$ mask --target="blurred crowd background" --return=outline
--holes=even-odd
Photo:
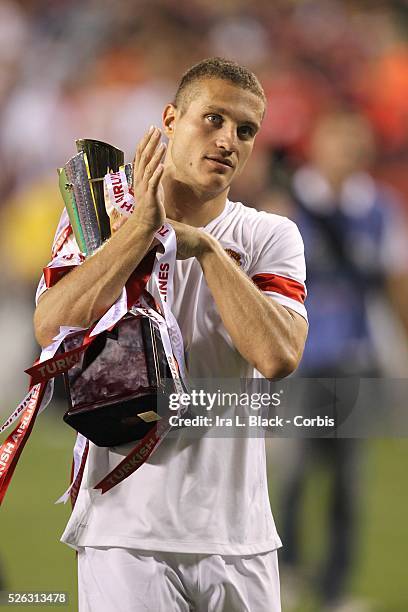
[[[32,333],[33,295],[42,267],[50,260],[50,245],[62,208],[55,170],[75,153],[75,138],[94,138],[112,143],[123,150],[130,162],[139,139],[150,124],[160,125],[162,108],[172,98],[181,74],[194,63],[213,54],[235,60],[257,73],[267,93],[268,108],[252,159],[230,194],[249,206],[289,216],[299,224],[305,243],[308,274],[310,337],[299,374],[310,377],[357,376],[406,377],[408,370],[408,171],[408,6],[406,1],[258,0],[251,3],[241,0],[118,0],[113,4],[105,0],[1,0],[0,9],[0,249],[2,263],[0,316],[2,414],[6,417],[25,390],[24,370],[38,353]],[[371,475],[359,476],[366,457],[385,467],[392,456],[406,456],[405,447],[390,445],[375,451],[356,441],[334,443],[279,441],[270,450],[270,468],[275,510],[286,546],[282,553],[284,610],[404,611],[408,605],[408,589],[403,594],[396,578],[393,600],[374,595],[369,576],[363,589],[367,601],[358,601],[359,587],[353,587],[362,523],[368,518]],[[312,490],[320,491],[320,466],[325,465],[328,472],[322,495],[314,495],[308,520],[328,514],[321,523],[327,536],[315,561],[300,534],[303,484],[310,478]],[[388,474],[400,498],[387,501],[407,510],[405,486],[395,472]],[[403,520],[393,525],[407,535]],[[386,531],[382,541],[391,542]]]

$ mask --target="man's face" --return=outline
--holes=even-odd
[[[188,185],[197,193],[214,197],[227,189],[235,176],[241,172],[252,150],[256,134],[260,127],[264,110],[264,104],[258,96],[231,83],[220,79],[206,79],[190,85],[198,90],[184,109],[176,109],[170,104],[166,109],[164,115],[165,132],[169,138],[169,150],[168,154],[173,178]]]

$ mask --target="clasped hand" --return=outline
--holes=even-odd
[[[194,257],[199,259],[213,248],[214,243],[216,242],[215,239],[202,230],[198,228],[173,220],[167,219],[167,222],[172,225],[173,229],[175,230],[177,243],[177,258],[182,260]]]
[[[157,231],[165,221],[171,224],[176,233],[177,241],[177,258],[182,260],[194,257],[198,259],[213,248],[216,241],[203,230],[165,217],[164,194],[163,187],[161,183],[164,167],[163,160],[166,149],[165,145],[160,142],[161,136],[160,129],[152,127],[141,140],[136,150],[134,162],[133,177],[133,186],[136,205],[134,214],[132,215],[133,223],[145,226],[148,231]],[[112,230],[117,231],[125,222],[127,218],[123,217],[116,224]],[[156,247],[160,250],[159,240],[154,239],[150,248]]]

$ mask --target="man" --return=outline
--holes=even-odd
[[[135,212],[97,253],[63,278],[40,299],[35,315],[36,338],[45,347],[64,325],[89,326],[117,299],[126,281],[151,246],[155,232],[168,217],[177,233],[178,260],[174,283],[175,302],[173,310],[182,332],[188,368],[192,377],[240,378],[254,376],[256,371],[269,378],[284,377],[295,369],[302,354],[306,333],[303,244],[296,226],[286,218],[260,213],[226,199],[232,179],[241,172],[251,152],[265,111],[265,95],[256,77],[246,69],[228,61],[213,57],[192,67],[181,80],[174,102],[163,109],[163,130],[169,145],[160,144],[161,130],[152,127],[137,147],[134,164]],[[183,429],[176,439],[165,439],[153,456],[135,473],[102,497],[92,487],[121,460],[129,448],[99,448],[91,444],[86,469],[75,508],[62,539],[79,551],[79,588],[80,610],[185,611],[189,610],[270,612],[281,610],[276,549],[281,545],[269,508],[263,441],[257,438],[223,439],[208,436],[192,441]]]

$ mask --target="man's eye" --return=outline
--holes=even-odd
[[[239,137],[244,138],[252,138],[255,134],[254,130],[251,126],[245,125],[244,126],[240,126],[238,129],[238,133]]]
[[[216,125],[220,125],[222,122],[222,118],[220,115],[212,113],[207,115],[206,118],[209,122]]]

